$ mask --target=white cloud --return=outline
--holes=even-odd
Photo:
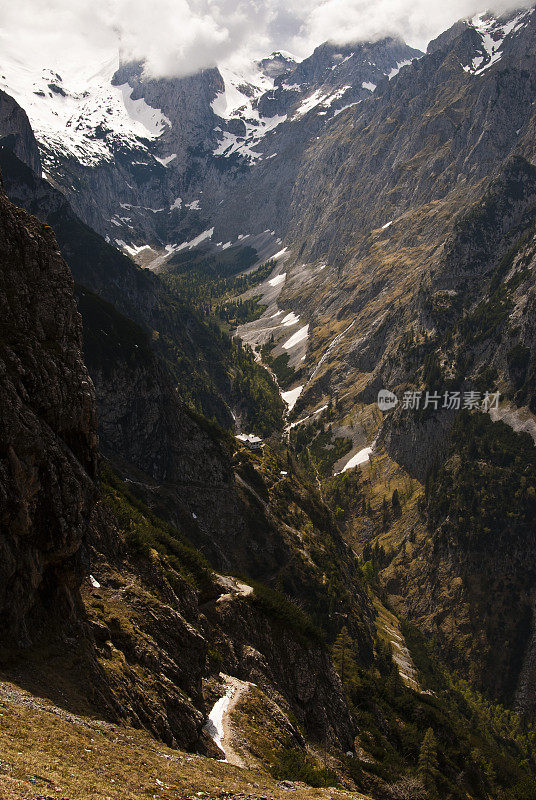
[[[387,34],[400,36],[412,44],[424,47],[428,41],[457,20],[483,10],[482,5],[471,0],[452,0],[448,3],[428,0],[151,0],[95,0],[90,4],[85,0],[51,0],[45,5],[39,0],[0,0],[0,46],[37,65],[61,69],[62,62],[78,63],[82,71],[119,48],[125,57],[145,60],[149,72],[154,75],[183,75],[224,62],[231,63],[258,57],[277,49],[286,49],[304,58],[317,44],[328,39],[341,43],[378,38]],[[495,0],[497,10],[519,7],[520,1]]]
[[[399,36],[410,44],[425,49],[428,42],[459,19],[469,18],[493,5],[493,11],[502,12],[532,5],[519,0],[496,0],[488,5],[477,0],[451,0],[447,3],[436,0],[374,0],[370,2],[363,0],[326,0],[315,5],[308,18],[309,34],[313,42],[322,37],[331,39],[341,44],[361,40],[374,40],[386,35]]]

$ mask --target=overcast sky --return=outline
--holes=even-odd
[[[147,71],[154,75],[184,75],[221,62],[237,63],[283,49],[303,58],[321,42],[329,39],[338,43],[379,38],[387,34],[400,36],[412,45],[425,49],[427,42],[460,18],[485,10],[481,3],[470,0],[92,0],[50,0],[45,4],[40,0],[0,0],[0,70],[2,48],[7,48],[46,66],[73,59],[97,61],[99,56],[121,47],[124,56],[146,60]],[[522,1],[494,0],[494,10],[503,11],[524,5]]]

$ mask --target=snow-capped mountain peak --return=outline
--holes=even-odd
[[[254,149],[265,135],[286,120],[286,115],[275,115],[271,117],[263,117],[259,114],[258,105],[259,98],[274,89],[274,81],[262,68],[257,72],[247,76],[235,73],[224,67],[217,68],[223,80],[223,88],[211,103],[211,107],[215,115],[227,123],[233,121],[232,130],[224,130],[219,125],[216,129],[222,138],[214,151],[214,155],[228,157],[237,153],[253,161],[260,158],[262,154]]]
[[[478,54],[474,56],[469,64],[463,65],[464,71],[478,76],[502,59],[504,45],[506,40],[520,31],[527,25],[530,17],[533,13],[534,9],[515,11],[510,15],[498,17],[489,12],[480,13],[473,17],[467,24],[480,36],[480,43],[478,47]]]
[[[35,72],[20,60],[3,58],[0,76],[0,88],[13,96],[26,111],[34,131],[42,147],[45,171],[51,168],[56,156],[67,153],[86,166],[92,166],[114,158],[114,144],[135,145],[141,140],[157,139],[171,123],[159,109],[152,108],[142,99],[132,100],[132,89],[128,84],[113,86],[111,80],[119,65],[118,57],[113,57],[91,69],[91,75],[76,70],[70,74],[46,68]]]

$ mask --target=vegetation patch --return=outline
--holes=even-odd
[[[253,603],[270,619],[286,628],[297,638],[301,641],[309,644],[322,645],[325,637],[322,632],[313,622],[306,612],[301,609],[288,598],[276,590],[256,581],[248,579],[248,583],[254,588]]]
[[[177,529],[161,520],[146,506],[126,490],[125,485],[108,467],[104,467],[101,474],[101,490],[104,504],[112,511],[123,530],[127,547],[133,557],[149,559],[152,549],[164,555],[173,569],[204,595],[213,591],[212,571],[203,555],[193,547]]]
[[[316,788],[336,787],[340,785],[337,773],[330,769],[319,767],[317,763],[303,751],[295,748],[283,748],[276,752],[274,757],[275,763],[271,770],[272,777],[278,780],[299,781]]]

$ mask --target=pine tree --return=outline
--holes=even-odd
[[[435,792],[438,773],[437,744],[435,736],[432,728],[428,728],[423,739],[420,751],[418,765],[418,775],[427,789]]]
[[[492,790],[495,786],[496,778],[492,764],[485,758],[481,751],[475,748],[471,753],[471,758],[479,780],[484,788]]]
[[[357,671],[357,665],[355,659],[354,648],[354,644],[346,626],[344,626],[334,642],[332,653],[334,666],[341,679],[344,688],[355,678]]]
[[[391,660],[391,663],[386,683],[386,687],[388,694],[392,697],[400,696],[404,689],[404,685],[400,673],[399,668],[395,661]],[[391,655],[392,660],[392,654]]]
[[[381,511],[382,513],[382,526],[385,531],[389,528],[391,522],[391,518],[387,501],[384,496],[382,503]]]

